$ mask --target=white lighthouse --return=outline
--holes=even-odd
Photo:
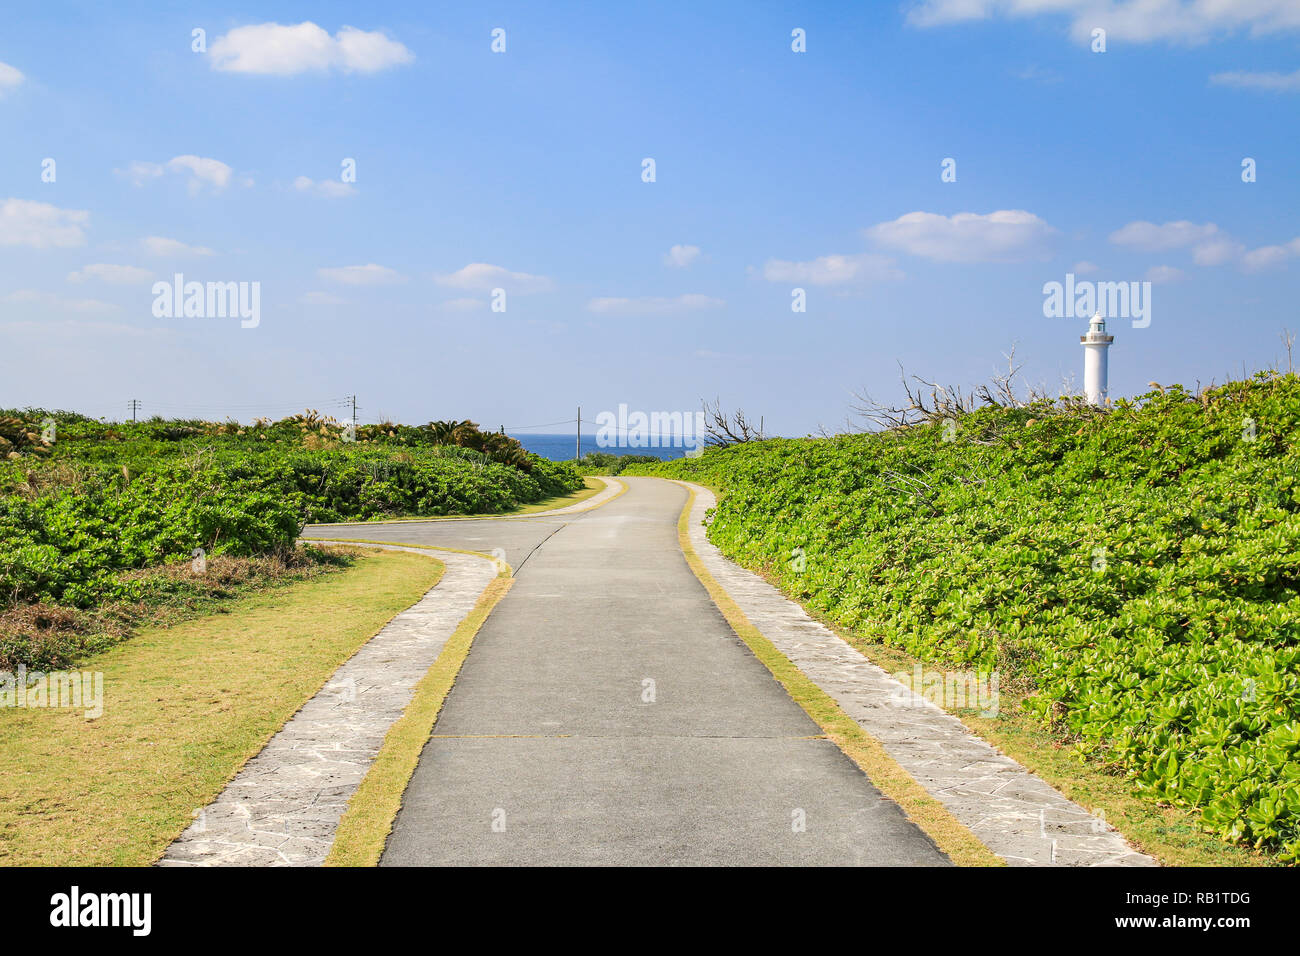
[[[1106,333],[1105,318],[1098,312],[1091,319],[1088,333],[1080,338],[1085,351],[1084,386],[1087,400],[1094,405],[1106,405],[1108,401],[1108,349],[1114,337]]]

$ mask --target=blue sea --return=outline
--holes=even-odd
[[[575,434],[527,434],[521,433],[509,436],[519,440],[526,450],[555,461],[573,461],[575,450]],[[596,435],[582,435],[581,442],[581,449],[583,456],[592,451],[620,455],[629,454],[650,455],[666,460],[683,457],[688,449],[684,446],[637,448],[624,447],[602,448],[597,445]]]

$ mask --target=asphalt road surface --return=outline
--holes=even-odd
[[[558,517],[368,524],[307,529],[306,535],[440,545],[479,551],[501,548],[516,572],[515,584],[479,631],[404,797],[380,865],[946,865],[949,861],[808,718],[729,627],[685,562],[675,530],[687,492],[666,480],[630,478],[628,493],[597,509]]]

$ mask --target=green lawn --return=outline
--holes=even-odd
[[[142,865],[152,863],[192,819],[295,712],[326,683],[330,675],[393,616],[417,601],[439,579],[444,565],[424,554],[357,549],[354,568],[235,600],[223,612],[163,628],[143,629],[127,642],[81,662],[77,669],[103,673],[104,705],[101,717],[88,721],[81,710],[0,708],[0,746],[5,768],[0,780],[0,865]]]

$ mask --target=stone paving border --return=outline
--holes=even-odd
[[[325,861],[343,812],[378,754],[390,726],[403,715],[418,683],[438,657],[444,645],[498,573],[498,566],[490,559],[468,553],[393,545],[368,545],[434,556],[447,566],[440,580],[419,602],[397,615],[335,672],[327,685],[303,706],[167,849],[158,866],[319,866]],[[312,544],[338,543],[313,539]]]
[[[695,492],[689,523],[690,541],[704,565],[762,634],[866,731],[882,743],[888,754],[992,851],[1012,866],[1155,866],[1156,860],[1131,848],[1119,832],[971,732],[959,720],[896,681],[766,581],[726,559],[708,539],[703,523],[706,511],[717,503],[713,491],[692,482],[677,482]]]

